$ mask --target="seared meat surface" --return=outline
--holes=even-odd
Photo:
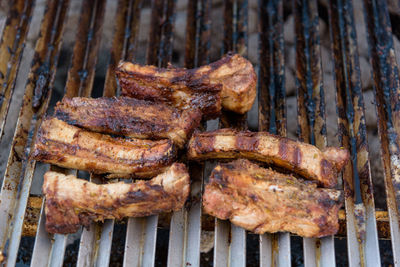
[[[55,116],[60,119],[70,124],[85,128],[94,131],[114,134],[137,138],[148,139],[162,139],[169,138],[180,147],[183,147],[195,128],[199,126],[201,118],[201,114],[200,110],[188,109],[182,111],[168,106],[162,103],[156,103],[149,101],[123,97],[105,98],[107,97],[95,98],[73,97],[75,98],[65,98],[60,102],[58,102],[55,108]]]
[[[37,135],[31,157],[36,160],[57,165],[62,167],[90,171],[96,173],[105,173],[110,174],[110,177],[125,177],[129,176],[140,177],[151,177],[160,173],[168,166],[172,164],[176,156],[176,149],[172,141],[167,139],[156,141],[133,139],[114,138],[110,136],[87,131],[68,124],[56,118],[47,118],[42,123]]]
[[[230,54],[217,61],[196,69],[168,68],[164,69],[153,66],[143,66],[127,62],[121,62],[116,72],[121,86],[123,95],[141,99],[146,99],[165,102],[179,108],[185,109],[191,107],[197,107],[201,109],[206,118],[212,118],[217,116],[221,108],[221,101],[223,108],[234,112],[243,114],[249,110],[253,104],[256,94],[256,83],[257,79],[256,74],[252,65],[249,61],[237,54]]]
[[[291,170],[301,175],[305,178],[318,181],[322,185],[328,187],[333,187],[337,184],[338,174],[342,169],[349,159],[349,152],[345,149],[330,147],[323,151],[310,144],[300,142],[264,132],[250,132],[246,131],[240,132],[230,129],[222,129],[212,132],[194,133],[188,144],[188,158],[194,160],[217,159],[230,159],[242,157],[268,163]]]
[[[175,163],[163,173],[148,181],[139,181],[129,184],[122,182],[107,184],[95,184],[82,179],[78,179],[72,175],[67,176],[63,174],[55,172],[47,172],[44,177],[43,192],[46,197],[45,209],[46,217],[46,228],[48,232],[64,234],[76,232],[81,225],[88,226],[91,221],[102,221],[105,219],[120,219],[124,217],[140,217],[152,215],[164,212],[169,212],[178,210],[182,208],[189,194],[190,186],[189,174],[184,164],[179,163]]]
[[[211,215],[224,220],[229,219],[232,223],[260,235],[266,232],[274,233],[280,231],[287,231],[305,237],[321,237],[335,234],[338,230],[338,213],[343,201],[343,192],[333,189],[317,188],[315,183],[301,181],[289,175],[279,173],[270,169],[262,168],[246,159],[240,159],[230,163],[217,165],[211,174],[209,182],[205,187],[203,198],[204,211]]]

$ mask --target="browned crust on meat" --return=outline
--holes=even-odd
[[[230,54],[217,61],[205,66],[196,69],[170,68],[163,69],[152,66],[144,66],[127,62],[121,62],[118,67],[116,73],[121,86],[123,95],[143,99],[165,102],[179,108],[197,107],[201,109],[206,118],[214,118],[218,116],[221,108],[221,101],[224,108],[242,114],[250,110],[256,95],[256,83],[257,79],[256,74],[252,65],[249,61],[237,54]]]
[[[35,142],[31,157],[36,160],[57,165],[62,167],[90,171],[96,173],[101,173],[112,174],[112,177],[151,177],[160,173],[167,167],[172,164],[176,157],[176,149],[171,140],[163,140],[155,141],[135,139],[114,138],[110,136],[97,133],[90,132],[68,124],[56,118],[47,118],[43,122],[38,132]]]
[[[68,98],[65,97],[61,102],[58,102],[55,108],[55,117],[68,123],[94,131],[122,135],[135,138],[150,139],[163,139],[167,138],[173,140],[175,144],[182,148],[192,133],[194,129],[198,127],[202,116],[200,110],[188,109],[182,111],[168,106],[162,103],[156,103],[149,101],[123,97],[116,97],[86,98],[82,97]]]
[[[46,213],[46,228],[48,232],[64,234],[76,232],[81,225],[88,227],[92,221],[102,221],[105,219],[120,219],[124,217],[141,217],[148,216],[164,212],[169,212],[178,210],[182,208],[189,194],[190,186],[190,181],[188,171],[184,164],[179,163],[175,163],[163,173],[152,179],[147,181],[139,181],[129,184],[122,182],[110,184],[96,184],[77,178],[72,175],[66,175],[55,172],[47,172],[44,177],[43,192],[46,197],[45,211]]]
[[[332,187],[336,186],[338,178],[338,174],[349,160],[349,152],[345,149],[330,147],[323,151],[320,150],[315,146],[264,132],[251,132],[245,131],[239,132],[232,129],[222,129],[211,132],[195,133],[190,140],[188,146],[188,158],[194,160],[217,159],[230,159],[242,157],[273,164],[295,172],[308,179],[315,180],[325,187]]]
[[[205,187],[203,198],[204,212],[223,220],[228,219],[233,223],[255,233],[260,234],[267,232],[274,233],[280,231],[287,231],[305,237],[321,237],[335,234],[339,229],[338,213],[343,201],[343,192],[333,189],[317,188],[315,184],[299,180],[291,176],[268,169],[262,168],[244,159],[240,159],[226,164],[218,164],[212,172],[208,183]]]

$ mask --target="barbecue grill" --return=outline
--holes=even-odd
[[[141,61],[144,49],[138,45],[142,10],[147,3],[140,0],[119,0],[113,9],[112,1],[92,0],[75,1],[71,0],[47,0],[44,12],[40,13],[34,0],[14,0],[10,7],[2,34],[0,50],[0,137],[9,149],[0,153],[9,153],[3,174],[0,196],[0,264],[15,266],[21,246],[21,236],[29,233],[35,235],[35,242],[30,262],[32,266],[63,266],[68,235],[50,235],[45,231],[43,201],[40,196],[30,195],[31,187],[38,184],[36,177],[42,175],[41,170],[35,170],[37,163],[28,159],[30,148],[41,120],[58,96],[51,96],[57,75],[65,78],[65,96],[118,95],[119,89],[113,72],[120,60]],[[373,186],[370,166],[363,96],[352,2],[343,0],[332,0],[326,6],[334,67],[338,128],[337,141],[352,152],[352,160],[346,167],[339,183],[345,194],[345,208],[340,212],[341,228],[337,236],[347,242],[348,265],[353,266],[380,266],[383,251],[378,239],[390,239],[394,265],[400,264],[400,228],[399,224],[400,190],[400,87],[389,12],[385,1],[363,0],[364,13],[372,72],[381,151],[387,207],[384,211],[375,211]],[[169,227],[167,260],[159,266],[200,266],[200,244],[202,229],[214,230],[213,266],[246,266],[246,250],[259,249],[259,266],[290,266],[292,258],[294,237],[287,233],[260,235],[258,247],[246,247],[250,233],[225,221],[206,217],[201,210],[201,193],[210,163],[190,163],[191,180],[191,196],[184,209],[169,216],[164,215],[141,218],[129,218],[126,222],[125,246],[121,261],[124,266],[154,266],[157,258],[156,243],[160,241],[158,227]],[[297,108],[298,138],[324,149],[327,143],[325,100],[324,94],[319,31],[319,8],[316,0],[294,0],[291,7],[295,19]],[[258,129],[287,136],[283,24],[285,0],[259,0],[259,53],[258,112]],[[190,68],[209,63],[211,45],[214,41],[211,32],[212,0],[189,0],[186,4],[186,39],[183,52],[185,67]],[[153,0],[151,4],[151,20],[144,63],[166,67],[173,60],[174,27],[177,4],[175,0]],[[81,266],[109,266],[114,230],[121,222],[106,220],[80,232],[76,265]],[[248,0],[224,0],[223,5],[223,41],[221,54],[234,51],[246,56],[248,52]],[[302,238],[304,266],[334,266],[337,258],[335,243],[339,240],[333,236],[320,239]],[[69,33],[64,31],[72,6],[81,8],[79,22],[76,26],[71,62],[67,70],[58,64],[63,42]],[[223,127],[247,128],[247,117],[224,112],[216,126],[204,123],[202,128]],[[96,79],[100,46],[107,47],[109,60],[104,81]],[[113,40],[103,40],[103,26],[106,22],[114,25]],[[29,75],[25,75],[20,68],[23,54],[32,58]],[[23,100],[19,101],[16,93],[18,84],[22,84]],[[14,136],[6,140],[4,133],[7,128],[13,128]],[[36,39],[35,48],[25,47],[28,38]],[[32,25],[31,16],[42,16],[40,24]],[[102,177],[91,175],[88,179],[101,183]],[[78,173],[50,166],[58,171]],[[17,116],[7,110],[20,110]]]

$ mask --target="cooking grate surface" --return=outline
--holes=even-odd
[[[119,238],[125,239],[119,261],[125,266],[200,266],[200,257],[202,230],[213,231],[214,243],[212,258],[214,266],[244,266],[255,261],[248,258],[254,249],[259,249],[259,266],[289,266],[302,248],[301,261],[307,266],[335,266],[341,246],[347,246],[347,263],[351,266],[379,266],[386,250],[391,249],[394,265],[400,264],[400,235],[399,220],[400,194],[400,94],[399,75],[388,8],[385,1],[362,0],[363,12],[366,27],[377,117],[386,200],[385,210],[375,210],[373,180],[370,153],[368,146],[365,105],[363,95],[353,1],[331,0],[324,6],[316,0],[294,0],[288,9],[285,1],[265,0],[258,1],[258,75],[258,100],[253,110],[244,116],[224,112],[219,120],[202,124],[202,130],[229,127],[247,130],[250,117],[258,116],[258,129],[287,136],[288,130],[286,110],[284,20],[285,13],[292,12],[294,19],[298,138],[324,149],[328,142],[326,118],[336,116],[338,130],[336,143],[351,150],[352,160],[345,168],[339,184],[345,193],[345,208],[340,212],[341,228],[337,236],[315,239],[294,237],[287,233],[253,235],[227,222],[205,216],[201,210],[201,191],[213,164],[189,163],[192,182],[190,199],[185,208],[172,214],[128,219],[122,222],[107,220],[103,223],[92,223],[91,227],[72,235],[48,235],[44,227],[43,200],[40,195],[31,194],[42,184],[40,178],[48,168],[85,177],[96,183],[103,182],[102,177],[30,161],[28,157],[32,143],[43,116],[51,111],[54,103],[63,97],[53,88],[64,87],[63,96],[112,96],[120,94],[114,74],[115,67],[121,59],[165,67],[174,59],[174,45],[183,48],[179,50],[184,67],[191,68],[209,63],[212,48],[221,48],[221,55],[231,50],[248,57],[249,49],[249,5],[256,1],[246,0],[213,1],[209,0],[177,1],[173,0],[152,0],[150,4],[141,0],[118,0],[117,4],[103,0],[14,0],[7,15],[0,43],[0,140],[8,155],[0,172],[2,185],[0,193],[0,265],[14,266],[23,246],[22,235],[34,235],[35,239],[30,264],[34,266],[63,266],[68,241],[75,239],[74,248],[77,266],[108,266],[111,258],[118,257],[111,252]],[[321,53],[319,20],[321,9],[328,23],[331,43],[330,55],[333,60],[334,86],[324,87]],[[177,10],[183,5],[185,9],[186,28],[184,46],[175,37]],[[335,88],[337,114],[327,114],[327,109],[326,88]],[[221,26],[212,21],[212,12],[220,12]],[[223,37],[221,41],[212,34],[212,27],[218,27]],[[149,31],[145,32],[141,26],[147,18],[150,22]],[[391,240],[392,246],[382,246],[379,238]],[[141,35],[146,35],[146,46],[142,45],[139,41]],[[19,65],[28,57],[30,66]],[[112,33],[107,35],[108,24],[112,24]],[[79,10],[79,18],[72,17],[75,10]],[[35,47],[30,47],[28,40],[34,40]],[[213,4],[221,8],[213,10]]]

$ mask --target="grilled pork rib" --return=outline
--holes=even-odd
[[[38,133],[32,154],[32,158],[36,160],[57,165],[63,167],[91,171],[95,173],[106,173],[111,174],[110,177],[125,177],[129,176],[138,177],[151,177],[160,173],[168,166],[172,164],[176,156],[176,149],[172,141],[167,139],[156,141],[133,139],[114,138],[110,136],[87,131],[68,124],[56,118],[48,118],[43,121]]]
[[[305,237],[321,237],[335,234],[338,230],[338,213],[343,201],[343,196],[340,190],[317,188],[315,183],[301,181],[289,175],[279,173],[270,169],[262,168],[246,159],[240,159],[230,163],[217,165],[211,174],[209,182],[206,186],[203,198],[204,211],[211,215],[224,220],[229,219],[232,223],[260,235],[266,232],[274,233],[280,231],[287,231]]]
[[[256,74],[252,65],[249,61],[237,54],[230,54],[217,61],[199,68],[193,69],[169,68],[164,69],[153,66],[143,66],[127,62],[121,62],[116,72],[121,86],[123,95],[141,99],[146,99],[165,102],[179,108],[197,107],[201,109],[206,118],[212,118],[217,116],[221,108],[221,100],[223,108],[234,112],[243,114],[249,110],[253,104],[256,94],[256,83],[257,79]]]
[[[76,232],[79,229],[80,225],[89,226],[91,221],[102,221],[105,219],[120,219],[124,217],[140,217],[147,216],[163,212],[169,212],[178,210],[182,208],[188,196],[190,185],[188,172],[184,164],[179,163],[175,163],[163,173],[148,181],[139,181],[129,184],[122,182],[102,185],[93,183],[77,178],[71,174],[67,176],[63,174],[54,172],[47,172],[44,177],[43,192],[46,197],[45,211],[46,213],[46,228],[48,232],[64,234]]]
[[[169,138],[177,145],[182,148],[195,128],[199,126],[201,118],[201,113],[199,110],[189,109],[181,111],[161,103],[156,103],[144,100],[139,100],[125,97],[101,98],[92,98],[76,97],[74,98],[65,98],[60,102],[58,102],[55,108],[55,116],[60,119],[70,124],[85,128],[94,131],[122,135],[136,138],[155,139],[162,139]]]
[[[242,157],[269,163],[288,169],[297,173],[308,179],[314,180],[318,181],[321,185],[328,187],[334,187],[337,183],[337,175],[342,169],[349,159],[349,155],[348,150],[330,147],[323,151],[312,145],[296,141],[264,132],[240,132],[230,129],[222,129],[212,132],[194,133],[188,144],[188,158],[194,160],[217,159],[230,159]]]

